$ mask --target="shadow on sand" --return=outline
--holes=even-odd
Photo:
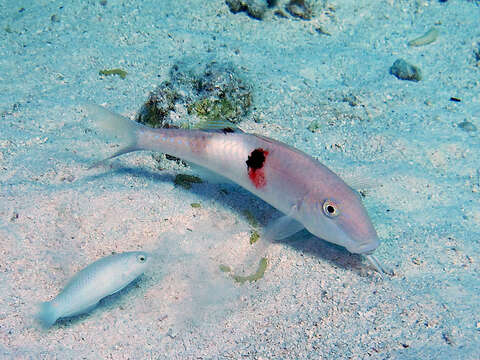
[[[253,213],[259,224],[263,227],[274,218],[281,216],[280,212],[271,206],[244,189],[234,183],[218,184],[211,184],[206,182],[201,184],[192,184],[192,189],[186,190],[179,188],[179,191],[189,191],[193,193],[201,199],[211,199],[213,198],[224,206],[230,208],[241,216],[244,211],[254,209]],[[278,242],[290,247],[300,252],[314,256],[327,261],[334,266],[357,273],[360,276],[365,277],[369,276],[365,270],[370,267],[362,262],[362,256],[357,254],[352,254],[342,247],[329,243],[312,235],[305,230],[298,233]],[[112,164],[106,163],[103,167],[107,166],[105,172],[86,177],[89,180],[99,180],[112,175],[127,175],[137,177],[144,177],[156,182],[174,182],[171,173],[164,174],[148,170],[144,168],[128,167],[124,167],[117,163]],[[228,196],[234,192],[235,196]],[[226,193],[221,191],[227,189]]]

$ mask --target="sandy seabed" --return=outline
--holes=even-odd
[[[404,1],[332,0],[309,21],[275,15],[272,8],[261,21],[241,13],[232,15],[224,1],[109,1],[105,6],[96,1],[1,1],[0,33],[0,357],[16,359],[223,359],[230,358],[273,359],[480,359],[480,178],[480,69],[475,56],[480,46],[479,1]],[[148,151],[130,154],[93,169],[87,167],[114,152],[115,142],[104,137],[85,116],[81,105],[93,102],[132,117],[177,61],[203,62],[232,62],[253,88],[253,106],[241,129],[279,139],[312,155],[342,176],[374,180],[376,185],[366,190],[365,202],[382,242],[375,255],[395,274],[382,280],[362,258],[304,233],[267,248],[268,268],[260,281],[239,285],[218,268],[222,263],[247,273],[246,260],[258,254],[249,243],[251,228],[244,214],[247,209],[263,226],[280,214],[268,205],[235,185],[194,184],[190,191],[174,185],[175,169],[158,170],[156,161]],[[156,261],[145,275],[118,294],[104,300],[91,314],[59,322],[47,331],[40,329],[32,317],[37,303],[51,299],[77,270],[110,253],[142,249],[153,253]],[[424,78],[418,82],[399,80],[388,71],[398,57],[420,67]],[[406,43],[434,27],[440,29],[437,41],[421,47],[408,47]],[[98,75],[101,69],[121,68],[128,72],[126,78]]]

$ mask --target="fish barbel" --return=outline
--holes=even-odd
[[[380,273],[385,272],[379,263],[372,254],[381,243],[358,193],[351,188],[336,174],[311,156],[284,143],[263,136],[245,133],[223,122],[213,122],[208,125],[208,130],[190,130],[170,128],[153,129],[111,112],[97,105],[88,105],[87,109],[89,116],[106,130],[124,140],[124,146],[108,159],[133,151],[144,150],[157,151],[178,157],[214,172],[238,184],[282,212],[283,216],[267,227],[266,235],[273,241],[288,237],[305,228],[312,234],[327,241],[344,247],[352,253],[363,254]]]

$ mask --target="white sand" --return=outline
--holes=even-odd
[[[480,226],[480,137],[480,68],[475,65],[473,50],[480,38],[478,1],[331,1],[332,9],[309,22],[268,16],[261,22],[242,14],[232,15],[223,1],[109,1],[105,8],[96,1],[55,2],[2,0],[1,5],[0,38],[0,358],[116,359],[185,358],[478,359],[480,344],[479,252]],[[242,128],[287,142],[315,156],[335,171],[371,177],[381,185],[368,190],[365,202],[382,240],[376,256],[396,274],[382,281],[361,257],[306,235],[268,248],[269,267],[260,282],[239,286],[218,268],[225,263],[240,271],[247,258],[259,259],[258,250],[248,244],[250,227],[242,214],[247,208],[263,225],[279,213],[242,189],[206,184],[194,185],[190,191],[173,185],[174,171],[158,171],[149,152],[126,155],[99,169],[86,170],[93,162],[112,153],[114,145],[96,131],[82,113],[80,105],[92,101],[132,117],[153,88],[166,79],[171,65],[183,59],[231,61],[254,87],[254,110]],[[136,283],[106,301],[91,314],[57,324],[48,331],[41,331],[31,317],[37,302],[50,300],[75,272],[104,255],[141,248],[157,255],[157,264]],[[425,78],[417,83],[398,80],[387,71],[399,56],[421,68]],[[435,25],[441,30],[436,43],[412,49],[406,44]],[[98,76],[98,70],[121,67],[128,72],[126,79]],[[478,129],[469,133],[456,126],[467,119]],[[315,134],[306,129],[315,118],[322,124]],[[332,36],[321,35],[313,30],[321,24]],[[352,107],[345,98],[355,96],[358,105]],[[201,209],[191,208],[191,203],[201,203]]]

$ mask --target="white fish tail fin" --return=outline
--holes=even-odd
[[[39,310],[36,316],[37,320],[40,322],[43,327],[48,328],[52,326],[57,320],[59,316],[57,310],[57,308],[51,303],[53,302],[45,302],[40,304],[39,305]]]
[[[85,106],[89,118],[94,121],[96,125],[110,135],[118,138],[121,140],[122,144],[120,149],[112,155],[107,158],[102,160],[91,166],[92,167],[99,165],[107,160],[123,154],[142,149],[139,147],[138,140],[139,130],[144,127],[143,125],[131,120],[128,118],[110,111],[101,106],[90,104]]]

